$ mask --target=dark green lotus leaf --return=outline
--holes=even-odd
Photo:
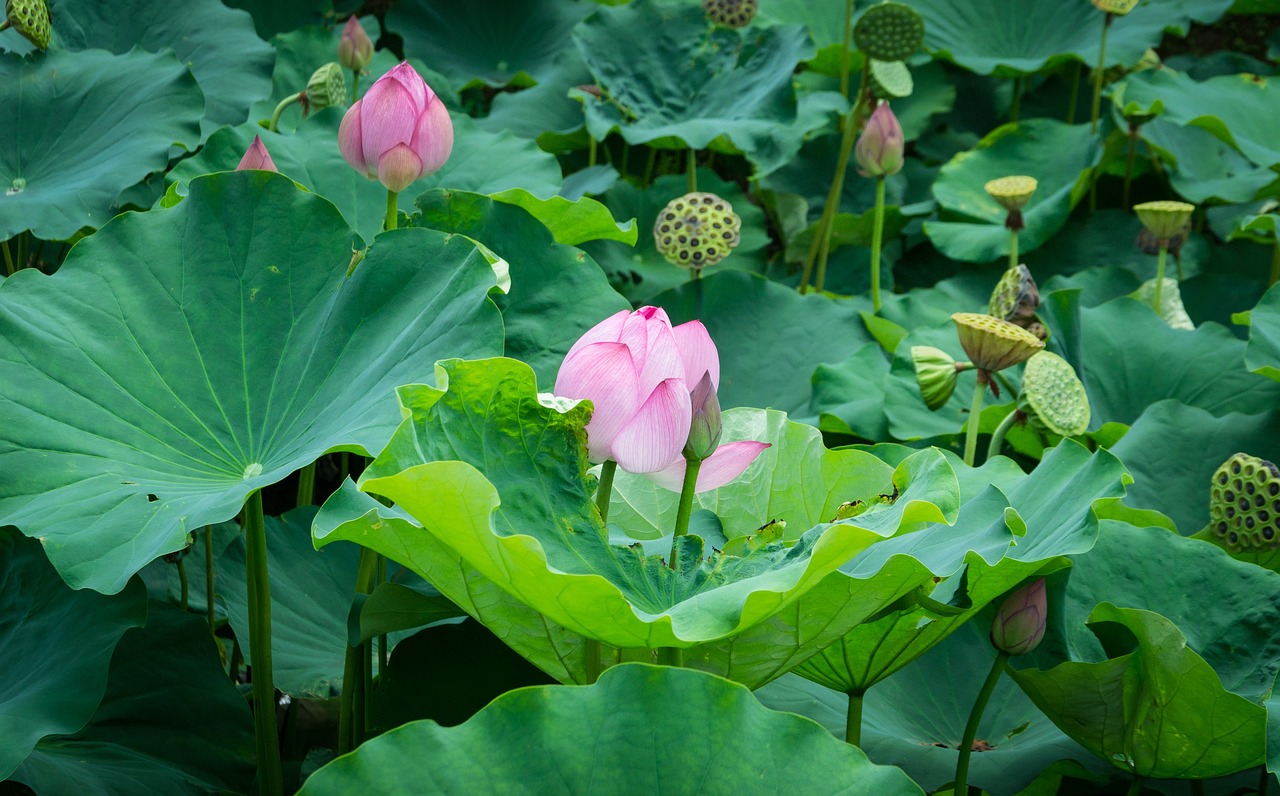
[[[228,585],[219,579],[217,568],[228,547],[242,536],[242,530],[238,523],[229,521],[200,528],[191,534],[192,544],[182,562],[188,578],[188,609],[196,613],[205,614],[207,607],[207,574],[205,543],[205,534],[212,532],[215,594],[214,604],[216,621],[225,621],[227,614],[224,596]],[[147,585],[150,599],[181,605],[181,581],[176,565],[161,558],[154,561],[140,572]]]
[[[819,725],[799,717],[766,709],[744,687],[707,674],[676,668],[630,664],[609,669],[594,686],[584,687],[544,686],[521,689],[505,694],[465,724],[445,729],[430,721],[413,722],[369,742],[315,773],[300,792],[305,796],[324,796],[357,791],[435,793],[502,792],[772,794],[843,794],[873,796],[904,796],[923,793],[901,770],[871,764],[862,752],[829,736]],[[510,751],[497,757],[486,752],[496,747]],[[639,760],[663,762],[658,765],[636,765]],[[424,768],[422,759],[438,763]]]
[[[170,190],[181,194],[187,181],[208,172],[233,170],[256,135],[261,137],[280,172],[334,203],[347,221],[368,242],[382,230],[385,219],[386,190],[378,180],[370,181],[350,167],[342,157],[337,144],[337,131],[344,112],[341,108],[330,108],[310,116],[293,134],[271,133],[253,123],[222,129],[213,135],[199,154],[182,162],[169,173]],[[506,134],[495,134],[480,130],[468,116],[454,115],[455,146],[449,161],[436,173],[414,183],[398,196],[401,211],[410,210],[412,199],[431,188],[442,187],[487,194],[521,187],[540,197],[556,195],[561,183],[559,166],[554,157],[538,149],[534,143]]]
[[[543,389],[550,390],[565,354],[582,334],[608,316],[631,306],[609,286],[606,276],[582,250],[556,243],[550,230],[522,208],[473,193],[437,189],[419,195],[412,223],[441,231],[460,234],[481,243],[508,263],[511,285],[505,296],[494,297],[503,313],[506,355],[531,364]],[[607,210],[589,198],[581,200],[601,209],[616,231]]]
[[[1052,290],[1067,287],[1087,288],[1082,300],[1084,306],[1091,306],[1130,293],[1142,283],[1155,277],[1157,257],[1145,252],[1137,245],[1137,238],[1143,228],[1135,213],[1121,208],[1106,208],[1090,214],[1068,220],[1059,233],[1024,259],[1040,287],[1043,301]],[[1184,275],[1190,277],[1205,271],[1212,253],[1209,238],[1193,231],[1185,241],[1179,253]],[[1133,274],[1136,279],[1125,288],[1105,292],[1091,289],[1093,282],[1054,283],[1051,276],[1072,275],[1081,280],[1098,280],[1110,284],[1112,275],[1100,270],[1122,268]],[[1169,261],[1167,276],[1177,275],[1177,263]],[[1122,283],[1115,279],[1117,287]]]
[[[807,68],[838,76],[843,52],[844,7],[840,4],[830,3],[814,3],[803,0],[772,0],[761,5],[753,24],[760,25],[802,25],[808,30],[818,52],[807,64]]]
[[[12,54],[0,54],[0,102],[11,122],[0,128],[0,241],[28,229],[40,239],[65,240],[84,227],[101,227],[114,213],[118,194],[150,173],[167,167],[171,145],[193,149],[200,143],[200,120],[204,112],[204,99],[193,75],[172,53],[150,54],[137,49],[121,55],[96,50],[77,53],[54,51],[25,58]]]
[[[428,375],[429,363],[448,353],[500,351],[502,321],[488,296],[494,272],[471,242],[425,229],[388,232],[348,279],[353,234],[330,203],[269,172],[237,172],[194,180],[189,198],[169,210],[124,215],[77,245],[54,277],[23,270],[0,288],[0,379],[11,386],[0,410],[0,461],[9,475],[0,486],[0,518],[41,539],[55,566],[71,585],[114,592],[155,556],[184,547],[188,531],[235,516],[247,495],[286,476],[332,448],[375,452],[386,442],[398,418],[392,386]]]
[[[226,0],[226,5],[248,11],[252,17],[259,36],[265,39],[309,25],[319,25],[325,22],[328,14],[332,12],[334,4],[333,0],[292,0],[286,3],[282,3],[275,0]]]
[[[363,644],[376,636],[438,624],[444,624],[466,617],[465,612],[439,593],[435,588],[421,581],[407,585],[392,579],[377,585],[361,607],[359,621],[359,639]],[[401,569],[400,574],[407,573]]]
[[[766,173],[783,164],[798,151],[806,131],[795,125],[798,110],[791,78],[797,64],[815,54],[805,29],[792,25],[740,30],[709,26],[702,9],[692,4],[662,5],[650,0],[638,0],[627,5],[601,9],[574,29],[573,38],[604,97],[584,96],[587,130],[600,140],[616,129],[629,144],[657,142],[667,148],[703,149],[722,138]]]
[[[943,220],[926,222],[925,231],[935,246],[947,257],[968,262],[987,262],[1009,254],[1010,235],[1004,224],[1007,213],[983,188],[988,181],[1013,174],[1026,174],[1038,180],[1037,190],[1023,211],[1026,228],[1019,233],[1019,251],[1031,252],[1061,229],[1072,209],[1088,190],[1090,170],[1098,164],[1102,153],[1096,137],[1090,133],[1088,125],[1070,125],[1050,119],[1033,119],[1000,127],[980,140],[976,149],[957,155],[940,170],[932,191],[944,213]]]
[[[74,591],[66,585],[46,558],[40,544],[9,529],[0,529],[0,643],[0,666],[6,674],[0,681],[0,779],[6,779],[44,736],[73,733],[86,724],[101,700],[108,684],[108,670],[113,649],[127,630],[144,624],[147,612],[146,589],[136,580],[120,594],[107,597],[88,590]],[[59,650],[55,666],[48,650]]]
[[[1227,202],[1249,202],[1275,180],[1276,174],[1268,168],[1256,166],[1230,144],[1203,127],[1192,125],[1182,126],[1170,121],[1158,119],[1142,127],[1143,139],[1159,149],[1162,159],[1170,163],[1166,169],[1171,185],[1183,199],[1197,204],[1212,200]]]
[[[867,440],[885,439],[890,435],[884,409],[885,395],[884,382],[889,370],[889,364],[879,343],[868,343],[844,361],[836,364],[821,364],[815,370],[811,381],[812,393],[808,416],[818,418],[817,424],[821,430],[857,436]]]
[[[1101,602],[1088,616],[1088,628],[1099,638],[1126,631],[1137,641],[1130,651],[1096,662],[1068,661],[1048,670],[1024,669],[1013,674],[1023,691],[1065,732],[1090,751],[1120,769],[1142,777],[1205,778],[1233,773],[1263,763],[1267,714],[1264,708],[1224,688],[1217,672],[1191,646],[1179,627],[1159,613]]]
[[[502,92],[494,96],[489,114],[477,121],[481,127],[496,132],[507,130],[521,137],[537,140],[543,148],[554,152],[566,148],[580,148],[587,145],[581,131],[585,124],[582,103],[571,94],[572,89],[595,82],[576,48],[569,47],[558,53],[533,87],[514,92]]]
[[[44,738],[12,776],[38,793],[72,793],[95,796],[129,793],[201,794],[227,791],[248,792],[253,780],[255,763],[252,716],[246,701],[224,672],[204,620],[171,607],[151,605],[145,627],[127,632],[113,653],[105,694],[89,722],[71,734]]]
[[[1280,287],[1272,287],[1250,314],[1250,326],[1249,339],[1245,354],[1245,365],[1253,371],[1276,381],[1280,381]]]
[[[1089,3],[1038,3],[1019,8],[1015,14],[999,0],[919,0],[911,5],[925,17],[925,48],[972,71],[1006,77],[1032,73],[1076,58],[1091,66],[1097,63],[1105,15]],[[1214,23],[1231,5],[1231,0],[1173,0],[1156,4],[1141,4],[1128,15],[1114,20],[1109,34],[1106,55],[1107,66],[1133,66],[1147,49],[1158,46],[1169,28],[1184,36],[1191,22]]]

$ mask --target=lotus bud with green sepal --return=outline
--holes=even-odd
[[[887,102],[881,102],[872,114],[857,141],[855,148],[855,155],[862,175],[877,178],[897,174],[903,168],[905,140],[902,128]]]
[[[1033,428],[1066,437],[1081,434],[1087,429],[1091,416],[1089,400],[1084,387],[1072,366],[1058,355],[1048,351],[1039,351],[1028,360],[1023,373],[1022,390],[1018,398],[1018,409],[1026,415]]]
[[[1152,234],[1158,241],[1165,243],[1182,234],[1185,227],[1189,224],[1195,207],[1188,203],[1169,200],[1142,203],[1133,207],[1146,230]]]
[[[924,42],[924,21],[921,15],[909,6],[899,2],[883,2],[867,9],[854,26],[853,35],[857,48],[871,58],[881,61],[903,61],[917,52]]]
[[[1138,0],[1092,0],[1092,4],[1098,9],[1106,13],[1122,16],[1128,15],[1138,4]]]
[[[347,95],[345,77],[341,65],[336,62],[329,62],[313,73],[301,98],[305,112],[321,110],[325,108],[345,103]]]
[[[993,623],[991,631],[991,641],[997,649],[1010,655],[1021,655],[1036,649],[1043,637],[1046,629],[1047,611],[1047,600],[1045,588],[1045,579],[1041,577],[1012,593],[1002,604]]]
[[[1005,227],[1011,230],[1020,230],[1024,228],[1022,210],[1033,196],[1038,186],[1037,180],[1028,176],[1016,175],[991,180],[984,185],[984,189],[1007,213]]]
[[[364,28],[354,14],[347,20],[340,38],[338,49],[338,58],[340,63],[348,69],[359,71],[365,69],[372,60],[374,52],[374,45]]]
[[[988,306],[988,314],[1025,328],[1035,322],[1035,314],[1040,302],[1040,296],[1037,284],[1026,265],[1020,264],[1015,267],[1007,269],[991,295]]]
[[[5,10],[6,12],[4,24],[0,26],[0,30],[10,26],[40,50],[46,50],[50,44],[51,34],[50,14],[45,0],[6,0]]]
[[[954,391],[957,381],[957,374],[961,371],[973,367],[967,363],[959,363],[943,350],[929,346],[913,346],[910,352],[920,392],[928,408],[935,412],[947,403]]]
[[[1235,453],[1213,474],[1210,498],[1210,531],[1225,547],[1233,552],[1267,550],[1280,547],[1280,469],[1274,463],[1243,453]]]
[[[951,317],[956,326],[961,344],[976,368],[983,371],[996,372],[1024,362],[1044,348],[1044,342],[1028,331],[1007,321],[988,315],[976,313],[954,313]]]
[[[729,202],[712,193],[692,192],[673,200],[658,214],[653,233],[656,249],[669,262],[678,266],[698,270],[722,261],[740,242],[741,219],[733,210]]]
[[[683,450],[684,459],[701,461],[709,458],[717,449],[722,433],[722,417],[716,389],[709,372],[704,372],[691,393],[692,417],[688,438]]]
[[[713,23],[736,29],[744,27],[750,23],[756,15],[758,10],[758,0],[703,0],[702,5],[709,21]]]

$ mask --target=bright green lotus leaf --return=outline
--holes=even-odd
[[[1280,121],[1280,85],[1265,77],[1246,74],[1225,75],[1198,82],[1188,75],[1167,69],[1158,69],[1135,73],[1125,78],[1125,98],[1141,102],[1162,101],[1165,106],[1164,120],[1177,124],[1201,127],[1235,147],[1255,165],[1266,167],[1280,164],[1280,145],[1276,142],[1274,132]]]
[[[1033,251],[1061,229],[1074,206],[1087,192],[1091,170],[1101,159],[1101,147],[1087,125],[1070,125],[1050,119],[1033,119],[1000,127],[983,138],[974,150],[957,155],[941,169],[932,191],[944,213],[942,220],[925,222],[925,231],[938,250],[948,257],[968,262],[985,262],[1009,255],[1010,235],[1004,224],[1007,213],[983,188],[988,181],[1013,174],[1026,174],[1038,180],[1038,188],[1023,211],[1025,227],[1019,234],[1019,251]]]
[[[1253,371],[1276,381],[1280,381],[1280,287],[1272,286],[1250,314],[1249,340],[1245,352],[1245,365]]]
[[[270,172],[237,172],[193,180],[189,198],[167,210],[124,215],[77,245],[54,277],[24,270],[0,285],[0,381],[10,385],[0,411],[0,462],[8,475],[0,485],[0,519],[41,540],[54,565],[71,585],[115,592],[152,558],[184,547],[190,530],[235,517],[247,496],[338,447],[359,452],[380,450],[399,418],[391,388],[427,375],[434,360],[451,353],[494,353],[501,348],[501,318],[487,295],[495,280],[492,269],[473,243],[429,230],[397,230],[382,236],[349,278],[352,233],[331,204]]]
[[[676,547],[677,567],[639,549],[608,544],[590,493],[583,440],[588,405],[578,405],[564,413],[538,403],[532,369],[513,360],[441,363],[437,378],[449,383],[445,391],[416,384],[399,390],[408,417],[389,445],[361,477],[361,490],[386,496],[424,525],[427,533],[455,550],[468,564],[553,621],[569,629],[617,647],[687,647],[736,635],[790,604],[857,551],[892,534],[923,508],[916,501],[917,492],[931,493],[930,477],[904,485],[896,502],[877,505],[855,519],[811,529],[792,544],[772,543],[737,555],[705,550],[701,537],[683,536]],[[387,525],[379,532],[365,532],[358,540],[428,577],[430,546],[417,543],[420,531],[406,538]],[[349,535],[335,533],[318,540],[322,543]]]
[[[204,173],[233,170],[256,135],[261,137],[280,172],[335,204],[346,220],[368,242],[384,228],[387,191],[378,180],[368,180],[345,163],[337,144],[337,131],[344,112],[341,108],[328,108],[309,117],[294,134],[272,133],[252,123],[217,131],[197,156],[184,160],[167,175],[171,190],[182,194],[188,181]],[[437,172],[414,183],[399,195],[399,206],[403,212],[412,208],[412,199],[436,186],[488,194],[521,187],[538,196],[555,196],[561,184],[560,168],[554,157],[538,149],[532,142],[504,133],[499,135],[481,130],[466,115],[454,115],[455,146],[449,161]]]
[[[583,197],[572,201],[562,196],[554,196],[544,199],[535,196],[525,189],[517,188],[491,194],[494,200],[520,207],[536,218],[551,231],[556,243],[573,246],[594,240],[611,240],[634,246],[638,239],[638,230],[634,218],[621,222],[615,220],[607,207],[594,199]]]
[[[524,0],[493,0],[484,4],[464,3],[402,3],[393,5],[386,18],[386,30],[403,37],[405,56],[422,59],[429,67],[441,71],[461,89],[474,85],[503,86],[508,85],[529,86],[552,74],[556,57],[564,48],[572,28],[595,8],[594,3],[584,2],[529,3]]]
[[[604,97],[584,96],[587,130],[600,141],[616,129],[629,144],[655,143],[666,148],[705,148],[721,138],[767,173],[785,163],[798,151],[806,131],[795,124],[798,109],[791,77],[798,63],[815,54],[806,30],[793,25],[737,30],[709,25],[701,8],[692,4],[659,4],[653,0],[637,0],[627,5],[601,9],[574,29],[574,40]]]
[[[121,55],[96,50],[77,53],[56,50],[27,58],[0,53],[0,102],[9,121],[0,130],[0,241],[27,230],[43,240],[67,239],[84,227],[101,227],[114,213],[119,193],[152,172],[167,167],[171,145],[193,149],[200,143],[200,120],[204,112],[204,99],[193,75],[172,53],[150,54],[137,49]]]
[[[1224,202],[1249,202],[1277,178],[1269,168],[1256,166],[1230,144],[1202,127],[1192,125],[1182,126],[1173,122],[1158,119],[1142,127],[1142,139],[1158,149],[1161,158],[1169,163],[1166,169],[1171,185],[1182,199],[1198,204],[1213,200]]]
[[[504,295],[494,297],[503,314],[506,355],[531,364],[544,390],[550,390],[566,353],[583,334],[605,318],[621,310],[630,310],[630,305],[609,286],[606,276],[582,250],[555,242],[551,231],[523,208],[477,194],[437,189],[419,195],[411,223],[445,232],[461,234],[484,245],[508,263],[511,285]],[[608,217],[607,209],[590,199],[582,199],[600,209]]]
[[[43,739],[12,776],[37,792],[109,796],[126,793],[187,793],[248,792],[253,782],[255,762],[252,715],[245,700],[223,669],[204,620],[173,607],[152,605],[144,627],[126,633],[114,650],[104,696],[89,722],[72,733]]]
[[[520,689],[501,696],[465,724],[446,729],[429,720],[411,723],[372,740],[314,773],[301,791],[302,796],[323,796],[361,792],[432,794],[473,792],[588,793],[816,794],[904,796],[923,793],[901,770],[871,764],[860,750],[834,739],[818,725],[800,717],[766,709],[744,687],[707,674],[678,668],[629,664],[607,670],[596,684],[586,687],[543,686]],[[496,757],[485,750],[508,749]],[[657,766],[636,761],[662,761]]]
[[[0,529],[0,667],[6,674],[0,681],[0,779],[6,779],[44,736],[73,733],[89,720],[106,691],[112,650],[129,628],[142,626],[147,616],[146,589],[136,580],[123,593],[107,597],[88,590],[72,591],[49,563],[38,541],[27,539],[11,529]],[[51,660],[49,650],[58,650],[56,666]]]
[[[1137,642],[1129,651],[1098,662],[1066,661],[1049,670],[1024,669],[1013,674],[1021,688],[1061,729],[1090,751],[1120,769],[1142,777],[1205,778],[1233,773],[1263,763],[1267,710],[1224,688],[1218,674],[1190,645],[1178,626],[1158,613],[1101,602],[1087,617],[1089,630],[1100,637],[1127,630]]]
[[[1002,0],[916,0],[910,5],[925,17],[925,48],[974,72],[1005,77],[1034,73],[1076,58],[1091,66],[1097,63],[1105,15],[1088,2],[1044,3],[1029,4],[1012,13]],[[1108,35],[1106,65],[1132,67],[1147,50],[1158,46],[1169,28],[1184,36],[1191,21],[1213,23],[1232,5],[1231,0],[1170,0],[1161,3],[1141,4],[1126,16],[1115,18]],[[1126,99],[1137,99],[1136,95],[1126,95]]]

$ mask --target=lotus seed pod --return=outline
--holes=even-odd
[[[1166,242],[1181,234],[1183,230],[1190,222],[1194,206],[1185,202],[1164,200],[1143,203],[1133,207],[1145,228],[1160,242]]]
[[[1280,468],[1268,461],[1242,453],[1235,453],[1213,474],[1210,493],[1210,530],[1224,546],[1233,551],[1272,549],[1280,547]]]
[[[1038,188],[1038,181],[1030,176],[1007,176],[989,181],[984,186],[984,190],[998,203],[1005,209],[1009,211],[1021,211]]]
[[[735,29],[744,27],[749,24],[756,15],[758,8],[758,0],[703,0],[702,4],[707,17],[711,22]]]
[[[341,104],[345,102],[347,95],[344,72],[341,66],[335,62],[329,62],[314,72],[309,81],[304,93],[305,97],[304,106],[312,111],[318,111],[331,106]]]
[[[989,299],[988,314],[1027,329],[1034,321],[1036,310],[1040,302],[1040,295],[1036,283],[1025,263],[1006,270]]]
[[[918,385],[927,407],[932,411],[936,411],[946,404],[953,393],[957,382],[958,369],[956,361],[944,351],[930,346],[913,346],[910,351]]]
[[[658,215],[654,228],[654,239],[657,250],[670,262],[681,267],[700,269],[722,261],[740,242],[741,219],[733,212],[731,204],[715,194],[703,192],[693,192],[672,200]]]
[[[1124,16],[1128,14],[1136,7],[1138,0],[1092,0],[1093,5],[1101,11],[1119,16]]]
[[[908,97],[913,93],[914,83],[910,71],[902,61],[880,61],[870,58],[870,66],[871,88],[873,96],[884,99]]]
[[[996,372],[1024,362],[1045,346],[1044,342],[1028,331],[1004,320],[988,315],[976,313],[954,313],[951,317],[956,326],[961,344],[975,366],[982,371]]]
[[[15,30],[39,49],[44,50],[49,47],[51,35],[51,28],[49,12],[45,0],[6,0],[6,20]]]
[[[1078,435],[1087,430],[1091,415],[1089,401],[1083,385],[1070,364],[1053,352],[1041,351],[1029,358],[1023,373],[1022,391],[1019,397],[1019,407],[1028,417],[1033,426],[1065,437]]]
[[[904,61],[919,50],[924,41],[924,21],[920,14],[907,5],[896,2],[884,2],[868,8],[854,26],[853,34],[857,48],[871,58],[881,61]]]

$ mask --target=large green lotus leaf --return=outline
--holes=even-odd
[[[1280,287],[1272,286],[1250,313],[1250,324],[1249,339],[1245,353],[1245,365],[1253,371],[1276,381],[1280,381]]]
[[[573,141],[572,137],[584,128],[583,104],[571,94],[571,90],[580,86],[594,84],[594,79],[576,48],[569,47],[556,54],[549,68],[541,73],[537,85],[515,92],[501,92],[494,96],[489,114],[477,121],[481,127],[496,132],[507,130],[521,137],[537,140],[547,151],[558,151],[566,147],[579,148],[585,145],[585,141]]]
[[[1024,259],[1039,284],[1043,300],[1052,290],[1078,286],[1087,289],[1082,299],[1084,306],[1092,306],[1132,292],[1143,282],[1155,278],[1157,257],[1141,250],[1135,242],[1143,228],[1136,214],[1127,209],[1105,208],[1093,213],[1070,219],[1058,234]],[[1211,245],[1204,235],[1192,232],[1185,241],[1180,253],[1184,275],[1199,274],[1206,268],[1211,255]],[[1135,276],[1135,281],[1123,283],[1105,271],[1121,267]],[[1116,288],[1108,293],[1089,289],[1094,278]],[[1074,275],[1078,281],[1054,282],[1053,276]],[[1170,278],[1176,274],[1176,264],[1171,261],[1167,265]]]
[[[791,25],[739,30],[709,25],[701,8],[692,4],[661,5],[651,0],[637,0],[627,5],[601,9],[574,29],[574,41],[605,97],[584,96],[587,129],[599,140],[616,130],[632,145],[674,139],[691,148],[701,150],[722,137],[766,173],[783,164],[797,153],[806,131],[795,124],[798,109],[791,77],[798,63],[813,56],[813,45],[803,27]]]
[[[1015,14],[1000,0],[916,0],[911,5],[925,17],[925,48],[974,72],[1008,77],[1038,72],[1045,68],[1076,58],[1091,66],[1097,63],[1105,15],[1088,3],[1035,2],[1020,6]],[[1158,46],[1169,28],[1185,35],[1190,21],[1208,23],[1216,21],[1231,5],[1231,0],[1174,0],[1159,3],[1141,4],[1126,16],[1114,18],[1107,42],[1106,65],[1133,66],[1147,50]]]
[[[242,529],[236,521],[230,521],[203,527],[192,534],[192,545],[181,560],[188,579],[187,608],[193,612],[203,614],[207,611],[207,572],[204,535],[212,532],[215,596],[214,601],[215,621],[225,621],[227,617],[225,598],[227,583],[219,578],[218,569],[220,560],[229,546],[242,537]],[[176,565],[161,558],[154,561],[139,572],[147,585],[150,599],[168,602],[176,605],[181,604],[181,580]]]
[[[802,25],[807,29],[817,49],[817,54],[808,63],[809,69],[816,69],[829,74],[838,74],[843,52],[844,7],[835,3],[814,3],[803,0],[774,0],[760,6],[754,21],[756,25]]]
[[[1147,105],[1158,99],[1164,104],[1163,121],[1201,127],[1235,147],[1256,165],[1267,167],[1280,164],[1280,145],[1276,142],[1274,131],[1280,123],[1280,86],[1267,78],[1248,74],[1225,75],[1198,82],[1188,75],[1167,68],[1136,73],[1125,78],[1124,99]]]
[[[385,234],[348,279],[352,234],[332,204],[269,172],[237,172],[194,180],[189,198],[169,210],[124,215],[77,245],[54,277],[26,270],[0,284],[0,380],[11,385],[0,408],[0,461],[9,475],[0,486],[0,518],[41,539],[56,568],[71,585],[113,592],[157,555],[183,548],[189,530],[235,517],[247,495],[286,476],[333,448],[375,452],[385,443],[399,418],[391,388],[428,375],[431,362],[449,353],[492,354],[501,348],[501,318],[487,295],[494,282],[493,270],[471,242],[433,231],[406,229]]]
[[[1202,127],[1192,125],[1182,126],[1164,119],[1157,119],[1141,127],[1143,139],[1158,148],[1163,159],[1173,161],[1167,171],[1171,185],[1183,199],[1197,204],[1212,200],[1223,202],[1249,202],[1275,180],[1276,174],[1268,168],[1256,166],[1230,144]]]
[[[142,626],[147,618],[146,589],[136,580],[121,594],[106,597],[91,591],[72,591],[47,560],[40,544],[9,529],[0,529],[0,667],[6,674],[0,682],[0,779],[6,779],[44,736],[76,732],[91,717],[106,691],[112,650],[129,628]],[[57,650],[56,658],[50,656],[50,650]]]
[[[609,669],[595,685],[584,687],[544,686],[520,689],[503,695],[463,725],[446,729],[431,721],[413,722],[375,739],[317,771],[300,791],[303,796],[373,792],[390,794],[537,793],[612,793],[787,794],[894,796],[923,793],[901,770],[871,764],[860,750],[834,739],[813,721],[764,708],[746,688],[711,675],[685,669],[629,664]],[[509,752],[495,757],[489,751],[503,748]]]
[[[1026,228],[1019,233],[1019,251],[1030,252],[1041,245],[1061,229],[1073,207],[1087,192],[1090,170],[1099,163],[1102,152],[1095,135],[1091,134],[1087,125],[1069,125],[1052,119],[1033,119],[1000,127],[983,138],[974,150],[957,155],[941,169],[932,191],[945,215],[942,220],[925,222],[925,231],[937,249],[949,258],[970,262],[986,262],[1009,254],[1010,235],[1004,224],[1007,213],[983,188],[988,181],[1013,174],[1026,174],[1038,180],[1037,190],[1023,211]]]
[[[273,0],[224,0],[229,7],[247,10],[252,16],[258,35],[265,40],[280,34],[310,25],[322,25],[334,9],[334,0],[294,0],[284,3]]]
[[[205,173],[234,170],[256,135],[261,137],[280,172],[334,203],[347,221],[368,242],[384,228],[387,191],[378,180],[368,180],[345,163],[337,145],[337,131],[344,112],[342,108],[329,108],[313,115],[292,134],[272,133],[254,123],[225,128],[212,135],[199,154],[182,162],[169,173],[170,191],[182,192],[185,182]],[[504,133],[492,133],[479,129],[466,115],[454,115],[455,147],[449,160],[438,172],[414,183],[399,195],[399,207],[409,211],[413,198],[435,187],[490,193],[521,187],[539,196],[556,195],[561,185],[560,168],[554,157],[538,149],[532,142]]]
[[[355,533],[333,532],[318,542],[351,537],[429,577],[431,546],[419,544],[418,537],[428,535],[449,546],[478,571],[556,623],[616,647],[684,647],[734,636],[785,607],[859,550],[889,535],[920,513],[943,519],[939,509],[915,500],[917,492],[930,492],[930,481],[904,483],[898,500],[890,505],[878,505],[853,520],[809,530],[792,545],[766,544],[739,556],[713,551],[703,560],[703,539],[694,535],[682,537],[673,569],[660,556],[608,543],[591,499],[582,433],[590,408],[580,404],[564,413],[538,403],[532,369],[513,360],[441,363],[437,378],[450,385],[444,390],[414,384],[399,391],[408,416],[393,440],[361,478],[361,490],[389,497],[426,528],[405,538],[391,525]]]
[[[818,418],[815,423],[821,430],[855,436],[868,440],[886,439],[890,435],[884,411],[885,396],[884,381],[889,369],[889,364],[879,343],[867,343],[842,363],[818,365],[811,379],[812,395],[808,414],[810,418]]]
[[[446,232],[457,233],[481,243],[508,263],[511,286],[504,296],[494,297],[503,313],[506,355],[530,363],[544,389],[550,390],[565,354],[581,335],[607,317],[631,306],[611,288],[604,274],[584,251],[555,242],[549,229],[523,209],[478,194],[438,189],[419,195],[412,223]]]
[[[1021,688],[1060,728],[1086,748],[1118,768],[1142,777],[1203,779],[1232,773],[1263,763],[1267,716],[1265,708],[1225,689],[1215,669],[1191,648],[1178,626],[1158,613],[1101,602],[1088,616],[1088,628],[1099,637],[1127,631],[1136,641],[1129,651],[1098,662],[1067,661],[1049,670],[1026,669],[1013,673]]]
[[[387,30],[403,37],[405,56],[421,58],[429,66],[443,73],[461,89],[473,84],[503,86],[511,83],[528,86],[554,73],[556,56],[563,50],[572,28],[596,7],[593,2],[526,2],[522,0],[492,0],[483,4],[467,3],[438,3],[420,0],[394,4],[386,17]]]
[[[112,654],[106,692],[89,722],[71,734],[44,738],[12,776],[38,793],[72,793],[94,796],[134,793],[199,794],[250,791],[255,765],[252,715],[244,698],[224,672],[204,620],[168,606],[151,605],[144,628],[127,632]]]
[[[1280,461],[1280,412],[1273,411],[1255,415],[1232,413],[1216,416],[1205,410],[1172,399],[1150,405],[1112,450],[1133,474],[1135,481],[1125,501],[1136,507],[1157,509],[1169,516],[1185,536],[1194,533],[1209,523],[1210,482],[1214,471],[1234,453],[1243,452],[1273,461]]]
[[[194,149],[200,142],[200,121],[204,112],[204,99],[192,73],[170,53],[151,54],[136,49],[121,55],[95,50],[76,53],[53,51],[25,58],[12,54],[0,54],[0,102],[9,120],[0,130],[0,241],[28,229],[40,239],[65,240],[84,227],[101,227],[113,214],[119,193],[152,172],[166,168],[171,145]]]

